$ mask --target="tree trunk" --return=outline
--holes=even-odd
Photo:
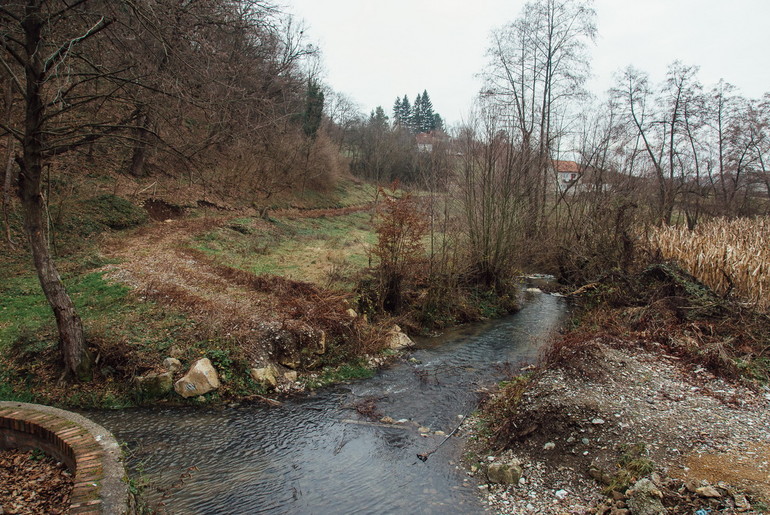
[[[25,92],[25,118],[23,148],[23,155],[19,160],[20,169],[19,188],[24,216],[24,224],[29,240],[35,266],[42,289],[54,313],[59,333],[59,346],[64,364],[65,375],[72,375],[79,380],[89,380],[92,361],[85,342],[81,321],[75,310],[73,302],[67,293],[51,256],[44,232],[44,202],[41,187],[44,153],[44,139],[43,124],[45,112],[42,89],[46,76],[40,50],[45,19],[41,16],[39,5],[29,4],[24,23],[25,37],[25,48],[28,60],[25,70],[26,85]]]
[[[77,314],[73,303],[64,286],[51,256],[44,232],[44,211],[43,198],[39,191],[35,192],[33,187],[29,187],[25,179],[22,195],[26,231],[28,236],[35,266],[42,289],[53,311],[57,324],[59,335],[59,348],[63,360],[65,372],[82,381],[90,380],[91,370],[91,357],[85,342],[81,320]]]
[[[143,177],[146,175],[145,166],[148,150],[148,130],[150,126],[150,119],[142,107],[142,112],[139,118],[137,125],[133,132],[135,140],[132,155],[129,172],[133,177]]]

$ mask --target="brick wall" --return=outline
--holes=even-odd
[[[0,449],[17,448],[21,450],[39,449],[64,463],[74,475],[74,485],[71,498],[70,514],[103,514],[102,501],[100,497],[101,483],[104,478],[104,451],[89,430],[72,421],[52,414],[26,408],[1,407],[0,412]]]

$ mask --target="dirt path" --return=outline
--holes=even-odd
[[[214,338],[235,339],[252,363],[272,361],[269,354],[273,345],[266,341],[268,334],[290,322],[301,331],[321,329],[328,332],[338,326],[345,312],[340,294],[326,291],[309,284],[278,277],[262,277],[218,263],[215,258],[191,247],[195,237],[226,226],[235,217],[231,215],[204,218],[167,220],[153,223],[127,237],[122,235],[107,242],[103,250],[105,256],[119,262],[105,267],[107,277],[132,287],[139,296],[181,310]],[[362,206],[337,209],[302,211],[297,216],[336,216],[367,209]],[[254,219],[255,230],[270,230],[269,222]],[[301,320],[304,330],[297,324]]]
[[[118,260],[119,264],[106,266],[107,277],[131,286],[143,298],[152,299],[180,309],[199,322],[204,322],[219,333],[240,339],[255,351],[258,347],[262,324],[277,317],[278,300],[272,293],[257,290],[244,283],[233,280],[232,271],[214,262],[204,254],[189,248],[188,244],[195,236],[222,226],[227,223],[228,217],[173,220],[151,224],[131,236],[117,238],[107,243],[104,253],[109,258]],[[252,358],[256,360],[266,358],[262,352],[255,352]]]

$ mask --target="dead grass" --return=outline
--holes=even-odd
[[[770,221],[766,218],[748,219],[715,219],[700,224],[692,231],[680,226],[668,226],[655,229],[649,234],[647,244],[652,252],[658,252],[666,259],[677,261],[686,270],[720,295],[733,295],[738,299],[764,311],[770,310],[770,245]]]

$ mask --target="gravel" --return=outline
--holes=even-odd
[[[625,342],[594,340],[565,363],[550,368],[532,382],[520,401],[517,424],[522,430],[501,453],[479,458],[469,473],[484,480],[484,466],[491,461],[520,461],[524,473],[518,485],[480,485],[490,510],[496,513],[628,513],[626,485],[608,496],[607,483],[621,470],[620,466],[630,447],[642,451],[638,456],[654,463],[655,472],[649,475],[669,513],[693,513],[699,508],[726,513],[758,513],[770,504],[770,395],[768,391],[726,381],[699,367],[689,365],[674,357]],[[478,436],[473,419],[463,427],[466,436]],[[701,495],[704,487],[715,487],[719,497]],[[643,477],[631,477],[632,483]]]

